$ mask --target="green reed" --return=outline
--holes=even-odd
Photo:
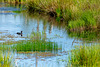
[[[71,51],[71,55],[68,57],[70,57],[69,60],[69,64],[67,65],[74,67],[99,67],[100,66],[99,62],[100,64],[100,44],[96,45],[92,45],[94,44],[90,45],[82,45],[75,47],[76,48]]]
[[[48,42],[40,40],[35,40],[33,41],[23,41],[20,43],[18,43],[11,48],[15,49],[17,51],[53,51],[54,49],[54,51],[59,49],[57,44],[52,42]]]

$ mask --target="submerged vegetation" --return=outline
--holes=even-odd
[[[97,67],[95,66],[99,67],[100,66],[99,62],[100,64],[100,44],[96,45],[92,45],[94,44],[90,45],[82,45],[75,47],[76,48],[72,50],[69,62],[69,64],[73,67],[73,66],[78,67],[82,67],[80,66],[87,67]]]
[[[64,1],[60,0],[30,0],[32,1],[28,1],[27,9],[32,12],[35,11],[41,13],[41,12],[45,12],[47,14],[51,15],[52,17],[56,17],[57,20],[62,20],[60,21],[64,20],[67,21],[68,25],[68,27],[71,31],[75,30],[74,31],[78,29],[81,30],[83,30],[87,28],[94,28],[92,29],[96,28],[100,28],[99,27],[100,22],[98,20],[100,17],[99,18],[100,12],[99,13],[100,9],[100,1],[96,0],[87,0],[89,1],[85,0],[75,0],[77,1],[73,0],[62,0]]]

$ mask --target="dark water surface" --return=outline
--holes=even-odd
[[[56,24],[56,22],[55,21],[49,22],[40,17],[35,15],[36,16],[30,16],[26,13],[24,12],[20,12],[20,9],[23,10],[20,8],[15,7],[17,6],[13,7],[8,7],[4,5],[6,4],[0,4],[0,42],[11,41],[15,41],[28,39],[26,38],[31,35],[32,32],[45,32],[45,36],[47,41],[49,40],[53,42],[57,42],[57,43],[60,47],[62,44],[62,50],[60,50],[52,56],[40,56],[36,53],[31,54],[27,54],[12,52],[14,59],[15,60],[13,60],[15,64],[14,67],[65,67],[67,66],[68,56],[68,51],[70,51],[73,47],[73,45],[76,45],[82,42],[81,40],[77,40],[77,39],[73,37],[74,38],[69,37],[68,33],[67,35],[67,30],[64,28],[66,27],[63,23],[63,25]],[[23,31],[23,35],[21,38],[21,36],[16,34],[17,32],[21,32],[19,31]],[[73,41],[77,42],[78,43],[73,43]],[[52,18],[51,20],[53,20]],[[44,53],[45,55],[45,52]]]

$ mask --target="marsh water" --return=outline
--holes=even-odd
[[[50,52],[44,51],[46,52],[29,53],[19,53],[11,51],[11,56],[13,56],[12,63],[13,63],[13,67],[65,67],[67,66],[68,58],[68,54],[71,49],[76,45],[83,44],[83,41],[81,39],[77,39],[77,37],[71,37],[69,33],[66,29],[66,26],[63,22],[62,24],[58,23],[54,19],[50,17],[37,14],[29,14],[26,12],[25,11],[21,12],[20,10],[25,10],[24,7],[25,6],[19,5],[12,5],[14,6],[10,5],[9,5],[5,3],[0,3],[0,42],[13,41],[25,40],[32,35],[32,32],[45,32],[45,36],[43,36],[47,39],[45,40],[48,41],[56,42],[60,48],[61,45],[62,47],[63,48],[55,52]],[[22,31],[23,31],[23,36],[18,35],[15,33]]]

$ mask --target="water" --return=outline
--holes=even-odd
[[[60,50],[56,53],[53,54],[55,55],[49,56],[47,56],[38,55],[42,53],[36,53],[30,54],[32,53],[27,54],[12,52],[10,53],[12,53],[14,58],[13,60],[15,64],[14,63],[14,67],[65,67],[67,66],[68,58],[68,51],[70,51],[73,47],[73,46],[78,44],[76,43],[73,43],[74,39],[75,41],[76,42],[82,42],[81,40],[77,40],[77,39],[73,37],[74,38],[69,37],[68,32],[65,28],[66,27],[65,24],[60,25],[57,23],[56,25],[56,21],[54,19],[50,18],[50,22],[48,22],[44,16],[40,17],[38,16],[40,15],[35,15],[31,16],[28,14],[24,12],[17,13],[13,11],[18,11],[21,9],[13,7],[9,7],[5,6],[7,4],[0,4],[1,8],[0,6],[0,35],[1,39],[0,37],[0,42],[11,41],[15,41],[24,40],[29,36],[30,36],[33,31],[36,32],[45,32],[45,37],[48,38],[47,41],[49,40],[53,42],[57,42],[59,46],[62,45],[62,50]],[[22,31],[23,31],[23,36],[18,35],[15,33]],[[43,52],[44,54],[46,53],[44,52]],[[50,52],[47,53],[50,54]]]

